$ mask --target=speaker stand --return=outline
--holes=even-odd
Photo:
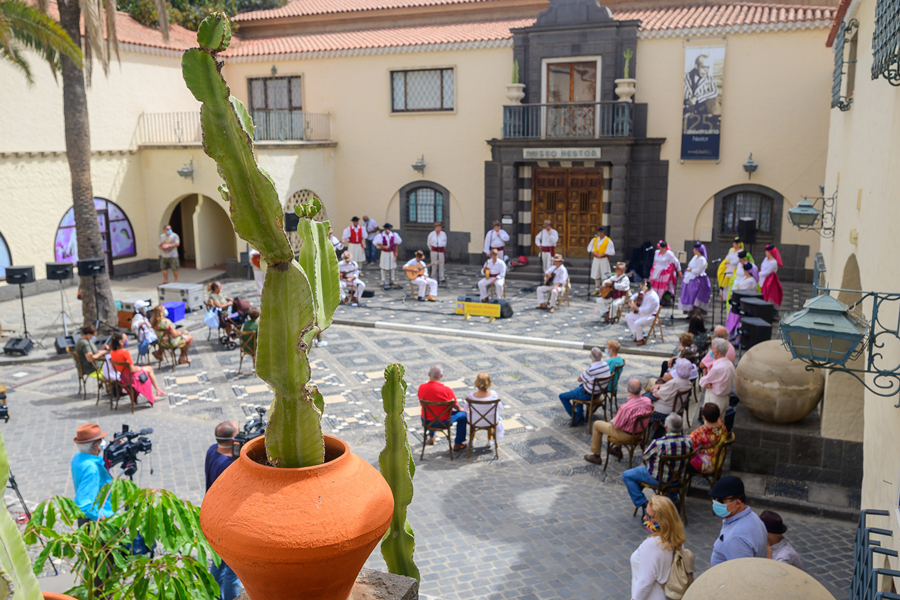
[[[20,299],[22,316],[23,324],[23,332],[22,337],[29,339],[36,345],[43,349],[45,348],[41,342],[36,339],[28,332],[27,327],[26,318],[26,314],[24,302],[24,284],[20,283],[19,285],[20,291]]]
[[[69,336],[68,329],[68,321],[73,321],[72,317],[68,313],[66,309],[67,307],[62,280],[59,280],[59,287],[61,303],[61,311],[56,316],[50,327],[50,331],[61,318],[64,330],[64,334],[67,338]],[[47,338],[46,334],[42,340]],[[50,335],[49,331],[47,335]]]

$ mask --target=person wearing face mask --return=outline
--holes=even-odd
[[[94,325],[88,324],[81,328],[81,337],[75,344],[74,350],[84,374],[95,378],[99,375],[95,361],[106,355],[110,349],[106,344],[98,351],[93,341],[96,335],[97,331]]]
[[[674,559],[674,552],[682,547],[686,540],[683,526],[674,503],[666,496],[652,496],[647,506],[643,526],[652,533],[634,552],[630,558],[632,574],[631,600],[666,600],[664,585],[669,579]]]
[[[234,421],[226,421],[217,425],[214,432],[216,443],[211,445],[207,450],[205,462],[205,479],[207,493],[216,481],[235,460],[232,455],[234,439],[239,431],[238,423]],[[242,585],[235,573],[223,560],[218,566],[211,562],[209,566],[211,573],[220,587],[219,600],[232,600],[241,594]]]
[[[168,312],[164,305],[159,304],[152,310],[150,322],[157,334],[158,338],[158,343],[161,349],[154,352],[155,357],[160,361],[162,348],[166,346],[180,349],[180,356],[178,360],[178,364],[189,364],[188,352],[191,346],[193,339],[192,335],[185,331],[177,330],[173,322],[168,319]]]
[[[164,396],[168,394],[158,385],[153,366],[135,366],[130,353],[126,348],[128,344],[128,339],[125,333],[116,333],[111,336],[110,347],[110,359],[114,362],[113,366],[120,374],[120,379],[126,385],[131,385],[137,393],[146,397],[152,406],[154,402],[154,393],[159,396]],[[124,374],[127,366],[128,376]]]
[[[728,560],[752,557],[767,558],[768,534],[765,524],[758,515],[747,506],[744,485],[740,478],[733,476],[726,476],[721,478],[709,492],[712,502],[713,512],[723,520],[721,532],[714,544],[710,562],[712,567]]]
[[[174,277],[174,282],[178,282],[179,259],[178,252],[178,248],[180,245],[180,237],[172,229],[171,225],[166,224],[164,233],[159,237],[160,261],[160,266],[164,280],[164,283],[168,283],[168,270],[171,269]]]
[[[109,497],[106,498],[101,507],[95,504],[97,497],[104,485],[110,483],[113,479],[106,468],[102,456],[103,452],[108,445],[106,438],[107,434],[102,432],[99,425],[94,422],[78,427],[74,440],[77,450],[71,461],[71,468],[75,490],[75,502],[89,521],[95,521],[113,515]]]

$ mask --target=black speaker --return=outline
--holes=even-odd
[[[57,354],[65,354],[67,348],[74,348],[76,341],[74,336],[71,335],[67,336],[60,336],[55,338],[55,346]]]
[[[73,277],[73,264],[68,262],[51,262],[46,264],[46,278],[49,280],[66,280]]]
[[[756,240],[757,229],[756,222],[754,218],[743,217],[739,219],[738,226],[738,234],[743,242],[746,244],[754,244]]]
[[[457,301],[460,302],[464,302],[479,303],[482,299],[478,296],[458,296]]]
[[[500,318],[504,319],[512,317],[514,313],[511,305],[508,300],[504,299],[500,299],[494,298],[495,299],[490,299],[488,303],[493,304],[499,304],[501,308]]]
[[[375,297],[375,291],[373,290],[364,290],[362,294],[362,298],[370,298]]]
[[[296,232],[298,228],[300,217],[293,212],[285,212],[284,215],[284,228],[286,232]]]
[[[750,317],[758,318],[769,323],[774,321],[775,306],[773,302],[768,302],[762,299],[754,297],[750,298],[745,297],[741,299],[741,314]]]
[[[10,355],[17,354],[23,356],[28,355],[33,348],[33,342],[27,338],[13,338],[8,341],[4,348],[4,353]]]
[[[35,280],[34,266],[10,266],[6,268],[6,280],[8,284],[22,284],[33,283]]]
[[[739,331],[741,347],[746,350],[761,342],[772,340],[772,325],[761,319],[754,317],[742,317]]]
[[[105,260],[102,258],[93,258],[89,259],[85,259],[77,261],[78,274],[82,277],[89,277],[101,274],[105,271]]]
[[[762,293],[748,290],[733,290],[729,302],[731,305],[731,313],[740,314],[741,301],[745,298],[757,298],[762,299]]]

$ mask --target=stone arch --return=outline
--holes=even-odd
[[[236,238],[227,207],[223,207],[223,203],[203,194],[192,193],[178,197],[164,210],[158,232],[163,231],[165,224],[170,224],[181,239],[179,250],[179,257],[186,266],[201,269],[224,265],[226,258],[237,258]]]
[[[284,208],[284,212],[292,212],[295,207],[309,200],[314,197],[321,199],[320,195],[311,190],[304,189],[295,192],[285,201]],[[298,252],[300,247],[300,238],[296,231],[287,233],[288,239],[294,252]],[[328,220],[327,211],[323,202],[322,210],[315,216],[314,221],[322,222]]]

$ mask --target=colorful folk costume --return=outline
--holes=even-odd
[[[730,286],[734,273],[736,267],[739,263],[738,252],[744,249],[743,243],[739,237],[735,237],[733,241],[733,246],[729,251],[724,259],[721,261],[717,271],[717,278],[719,289],[719,293],[722,299],[726,300],[729,292]]]
[[[729,298],[733,290],[739,290],[758,291],[758,286],[757,281],[753,276],[753,270],[756,266],[751,263],[747,262],[737,269],[734,278],[733,284],[729,291]],[[741,321],[741,315],[732,307],[727,316],[726,321],[726,326],[730,339],[734,337],[739,325]]]
[[[668,306],[670,302],[674,299],[676,279],[676,273],[680,275],[681,270],[679,261],[671,249],[666,242],[661,240],[657,245],[657,249],[654,256],[653,266],[649,278],[653,287],[660,299],[662,306]]]
[[[744,264],[749,264],[750,268],[749,271],[754,281],[758,283],[759,271],[751,254],[745,250],[740,250],[737,254],[739,261],[731,280],[729,282],[725,299],[726,303],[730,302],[731,294],[732,290],[735,289],[735,282],[740,274]],[[741,288],[745,290],[750,288]]]
[[[706,273],[708,262],[705,246],[698,241],[694,245],[695,252],[683,276],[683,284],[679,304],[679,309],[686,312],[698,308],[705,312],[708,308],[712,286]]]
[[[775,304],[776,309],[782,304],[783,298],[783,291],[781,283],[777,273],[779,267],[784,266],[778,250],[775,246],[770,244],[766,246],[766,257],[763,261],[759,273],[759,281],[764,300]]]

